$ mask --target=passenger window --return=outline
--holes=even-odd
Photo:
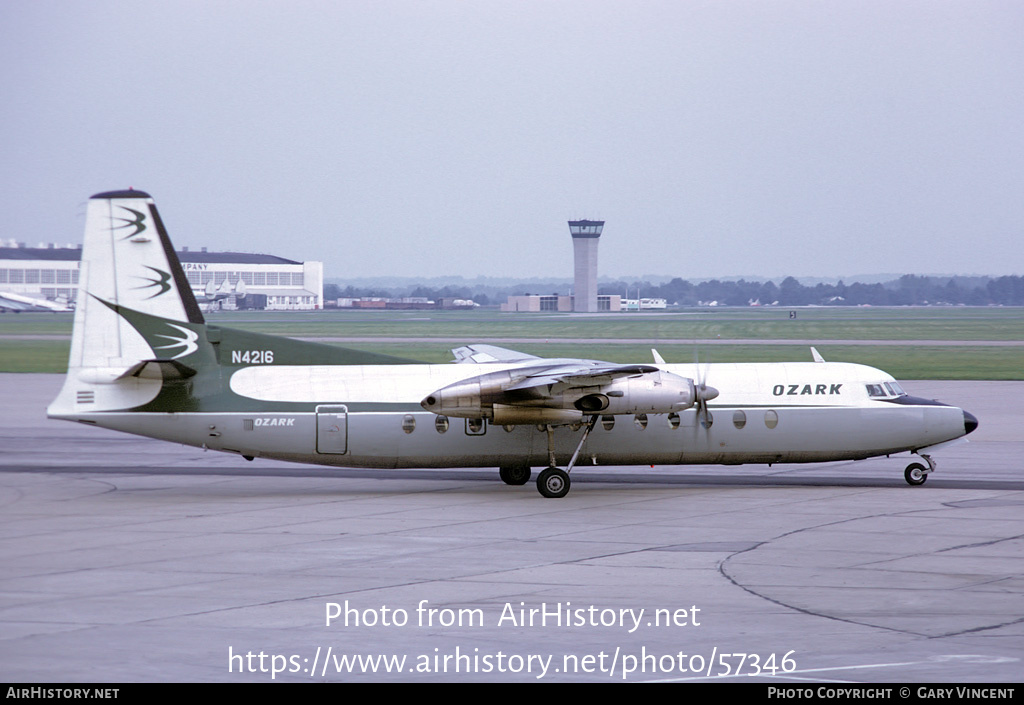
[[[778,415],[776,411],[772,410],[768,410],[765,414],[765,424],[767,428],[772,429],[776,428],[778,423]]]
[[[733,415],[733,423],[736,429],[744,429],[746,422],[746,416],[744,410],[736,410]]]

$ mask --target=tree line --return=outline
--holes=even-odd
[[[762,305],[799,306],[804,305],[841,306],[964,305],[1024,305],[1024,276],[983,277],[945,277],[905,275],[889,282],[870,284],[855,282],[846,285],[842,280],[834,284],[820,283],[807,287],[793,277],[786,277],[778,286],[772,281],[703,281],[696,284],[677,278],[661,285],[640,285],[643,297],[662,298],[682,306],[706,305],[714,300],[719,305],[742,306],[757,302]],[[620,287],[601,287],[603,293],[617,293],[624,290]]]
[[[945,277],[912,275],[908,274],[888,282],[869,284],[859,282],[805,285],[793,277],[787,277],[780,282],[747,280],[723,281],[714,279],[695,283],[679,278],[658,284],[640,281],[605,282],[599,285],[599,293],[635,298],[638,291],[643,298],[663,298],[671,305],[701,306],[713,303],[722,306],[745,306],[753,304],[788,306],[820,305],[824,306],[985,305],[1024,306],[1024,277],[1015,275],[995,277]],[[449,297],[471,299],[483,306],[500,304],[510,295],[568,293],[565,283],[551,286],[552,291],[538,291],[535,282],[529,291],[527,286],[482,287],[454,286],[435,287],[419,286],[407,293],[396,293],[380,288],[366,289],[329,283],[324,286],[324,298],[418,296],[436,299]]]

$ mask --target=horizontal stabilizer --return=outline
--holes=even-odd
[[[140,378],[157,378],[166,381],[185,380],[197,374],[196,370],[176,360],[170,359],[155,359],[144,361],[135,367],[139,368],[131,375]]]
[[[175,360],[161,360],[153,359],[141,361],[127,368],[96,367],[82,368],[76,376],[82,381],[98,384],[112,384],[134,378],[141,379],[151,379],[167,381],[182,380],[194,376],[198,371]]]
[[[128,367],[95,367],[81,368],[76,375],[79,381],[95,384],[113,384],[133,379],[148,379],[170,381],[186,379],[195,375],[196,370],[175,360],[161,360],[154,359],[141,361]]]

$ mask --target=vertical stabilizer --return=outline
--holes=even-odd
[[[138,378],[140,363],[172,356],[156,350],[119,311],[127,309],[185,325],[202,326],[203,318],[150,194],[140,191],[129,190],[101,193],[93,196],[88,203],[79,279],[79,288],[65,389],[50,408],[51,415],[130,405],[159,391],[159,380]],[[179,326],[180,345],[187,345],[196,334]]]
[[[151,197],[143,191],[119,191],[96,194],[88,203],[70,367],[124,368],[153,357],[151,348],[133,327],[106,304],[124,307],[179,322],[203,323],[203,318]]]

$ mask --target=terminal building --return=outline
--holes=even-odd
[[[185,248],[177,253],[197,301],[206,309],[313,310],[323,308],[323,263],[318,261],[300,262],[271,255],[225,252],[190,251]],[[74,303],[78,296],[78,280],[81,248],[48,246],[33,248],[16,245],[0,247],[0,291],[35,298]]]
[[[501,311],[506,312],[571,312],[577,310],[574,306],[576,296],[570,295],[529,295],[509,296],[506,303],[501,304]],[[622,310],[621,295],[596,295],[596,312],[617,312]]]

